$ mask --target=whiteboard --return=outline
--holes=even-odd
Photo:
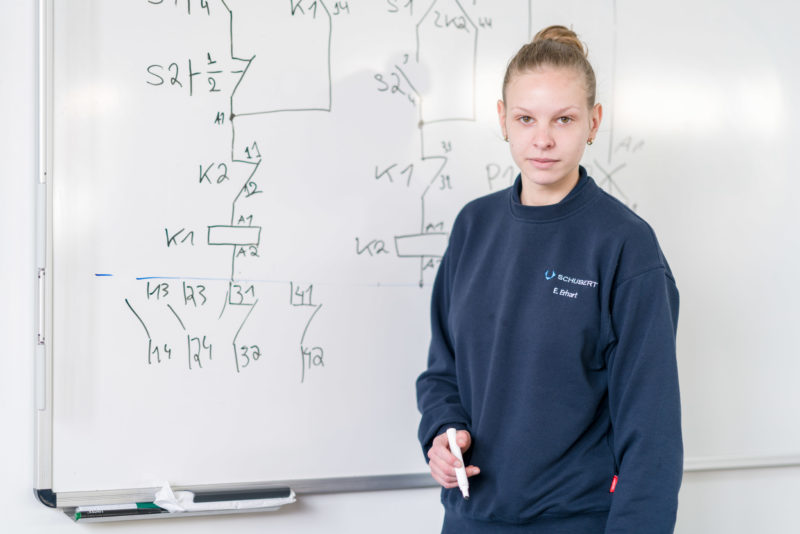
[[[47,210],[44,400],[39,401],[37,487],[52,489],[62,503],[84,503],[151,490],[164,482],[180,487],[285,483],[311,491],[353,487],[387,487],[427,483],[426,467],[416,439],[415,379],[426,363],[430,290],[454,217],[467,200],[509,186],[516,172],[500,137],[495,108],[507,60],[533,31],[552,23],[572,24],[589,46],[606,120],[583,162],[599,184],[645,217],[656,230],[682,292],[679,352],[687,462],[795,455],[800,451],[800,428],[782,419],[778,408],[798,405],[800,394],[792,385],[800,369],[791,335],[798,289],[790,281],[799,264],[796,210],[789,204],[799,187],[789,176],[789,127],[798,117],[791,30],[743,3],[685,7],[703,12],[688,21],[678,7],[617,1],[552,3],[523,0],[388,0],[380,2],[201,0],[108,2],[77,0],[45,4],[48,43],[44,134]]]
[[[784,2],[715,2],[643,5],[630,2],[618,3],[618,25],[615,129],[647,142],[628,162],[626,193],[632,195],[646,219],[653,223],[675,274],[681,294],[678,347],[687,466],[744,465],[785,459],[784,463],[800,463],[800,424],[794,410],[800,403],[800,362],[795,335],[800,314],[796,305],[800,290],[792,280],[800,270],[800,216],[794,204],[800,196],[800,186],[794,176],[796,152],[793,148],[794,126],[800,118],[800,107],[795,96],[800,88],[800,76],[792,66],[800,57],[792,21],[800,14],[798,6]]]

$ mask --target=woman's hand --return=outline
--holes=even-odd
[[[455,468],[460,467],[461,463],[450,451],[448,439],[446,433],[442,433],[433,440],[432,445],[427,454],[429,460],[429,465],[432,477],[441,485],[445,488],[453,488],[458,486]],[[456,443],[464,454],[471,446],[471,434],[463,429],[457,432]],[[481,471],[478,467],[471,465],[466,467],[466,473],[468,477],[477,475]]]

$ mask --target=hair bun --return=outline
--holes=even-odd
[[[588,57],[588,50],[580,40],[575,32],[565,26],[559,25],[553,25],[539,31],[533,38],[533,43],[550,40],[577,49],[584,57]]]
[[[582,74],[585,85],[588,107],[592,108],[595,104],[596,90],[596,79],[593,68],[588,60],[588,50],[580,40],[575,32],[565,26],[555,25],[545,28],[537,33],[532,41],[522,46],[514,57],[509,62],[503,82],[503,99],[506,99],[506,90],[512,78],[517,74],[531,71],[544,67],[566,68],[573,69]]]

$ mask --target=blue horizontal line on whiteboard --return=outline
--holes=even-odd
[[[113,276],[113,274],[103,273],[95,273],[95,276],[98,277],[109,277]]]

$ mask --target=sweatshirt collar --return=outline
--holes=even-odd
[[[565,198],[556,204],[543,206],[527,206],[522,204],[520,199],[521,187],[521,174],[517,176],[516,180],[510,189],[509,202],[511,213],[514,218],[532,222],[546,222],[566,217],[577,211],[594,198],[599,189],[593,179],[589,177],[584,167],[580,165],[578,182]]]

